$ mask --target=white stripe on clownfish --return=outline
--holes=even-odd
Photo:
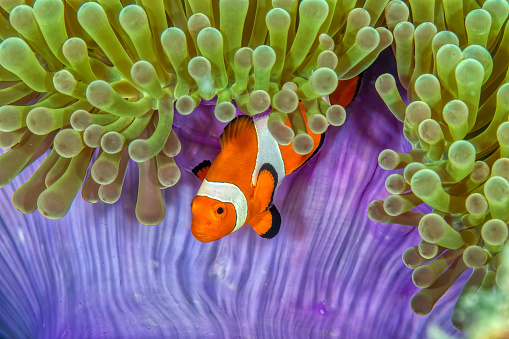
[[[267,124],[269,116],[267,115],[259,118],[253,118],[253,122],[256,130],[258,147],[257,151],[256,164],[252,176],[252,183],[254,187],[256,185],[259,173],[263,165],[267,163],[273,166],[277,174],[276,188],[280,184],[285,175],[285,166],[279,146],[277,142],[270,132]]]

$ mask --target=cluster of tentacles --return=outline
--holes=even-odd
[[[0,0],[0,82],[0,147],[11,149],[0,157],[0,186],[4,186],[35,160],[48,152],[47,158],[31,178],[16,191],[13,197],[13,205],[24,214],[38,209],[45,217],[55,219],[64,217],[82,186],[82,196],[87,201],[113,203],[119,200],[129,158],[139,165],[139,184],[136,214],[139,221],[148,225],[158,224],[165,218],[165,209],[161,190],[176,184],[181,173],[174,160],[180,149],[180,143],[172,128],[174,112],[189,114],[204,100],[216,98],[215,115],[222,122],[231,121],[239,108],[242,113],[252,115],[270,110],[269,128],[280,144],[291,144],[301,154],[309,153],[313,145],[300,111],[301,104],[305,109],[308,126],[314,132],[323,133],[329,125],[341,125],[345,118],[344,107],[332,105],[322,98],[335,91],[339,80],[354,77],[368,67],[393,40],[388,28],[378,27],[387,1],[285,0],[261,1],[235,0],[102,0],[86,2],[82,0]],[[292,127],[284,123],[288,117]]]
[[[385,149],[379,156],[379,165],[386,170],[404,169],[387,177],[386,187],[390,194],[384,201],[373,201],[368,208],[369,217],[375,221],[408,225],[417,227],[422,240],[418,245],[409,248],[402,254],[405,265],[414,270],[412,277],[415,285],[422,289],[410,300],[411,310],[420,315],[428,314],[438,300],[464,271],[469,268],[473,270],[459,298],[452,316],[453,325],[462,331],[471,324],[475,307],[468,307],[466,301],[475,293],[493,292],[497,284],[497,294],[502,297],[499,288],[504,285],[498,272],[508,264],[501,253],[508,238],[509,206],[509,27],[506,23],[509,13],[509,3],[504,0],[470,1],[443,0],[439,1],[411,1],[408,5],[402,1],[391,2],[386,10],[387,21],[394,36],[393,50],[396,56],[399,80],[407,90],[408,106],[401,98],[392,75],[386,73],[377,79],[376,88],[388,107],[403,124],[404,135],[414,148],[408,154]],[[432,213],[424,214],[411,210],[423,203],[433,208]]]

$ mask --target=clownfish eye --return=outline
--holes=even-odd
[[[216,220],[220,220],[223,219],[226,215],[226,206],[222,203],[218,203],[214,205],[213,205],[211,211],[213,219],[214,217]]]

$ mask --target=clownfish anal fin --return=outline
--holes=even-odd
[[[220,140],[221,148],[223,149],[231,142],[239,136],[243,134],[245,130],[250,128],[254,128],[253,120],[250,116],[244,115],[239,115],[230,122],[225,128],[221,136],[220,135]]]
[[[267,210],[272,203],[274,192],[277,185],[278,180],[278,176],[276,171],[272,165],[266,162],[261,168],[257,179],[253,197],[260,209],[258,210],[261,212]]]
[[[270,239],[274,237],[278,234],[280,228],[281,222],[281,217],[279,212],[276,207],[272,205],[269,209],[252,217],[249,221],[249,225],[263,238]]]
[[[202,182],[204,180],[207,173],[211,165],[211,162],[208,160],[206,160],[202,162],[194,168],[193,167],[192,171]]]

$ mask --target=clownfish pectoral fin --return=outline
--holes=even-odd
[[[211,162],[208,160],[206,160],[202,162],[193,169],[192,170],[193,173],[202,181],[204,180],[207,173],[211,165]]]
[[[343,107],[347,107],[353,100],[356,96],[359,90],[363,73],[350,79],[346,80],[339,80],[338,86],[334,92],[329,95],[330,103],[333,105],[337,104]]]
[[[254,192],[253,197],[257,204],[257,212],[262,212],[267,210],[272,203],[274,192],[277,185],[277,173],[272,165],[266,163],[261,167],[256,184]]]
[[[248,222],[251,227],[262,237],[268,239],[275,237],[278,233],[280,228],[281,222],[281,217],[276,207],[272,205],[269,209],[252,217]]]

